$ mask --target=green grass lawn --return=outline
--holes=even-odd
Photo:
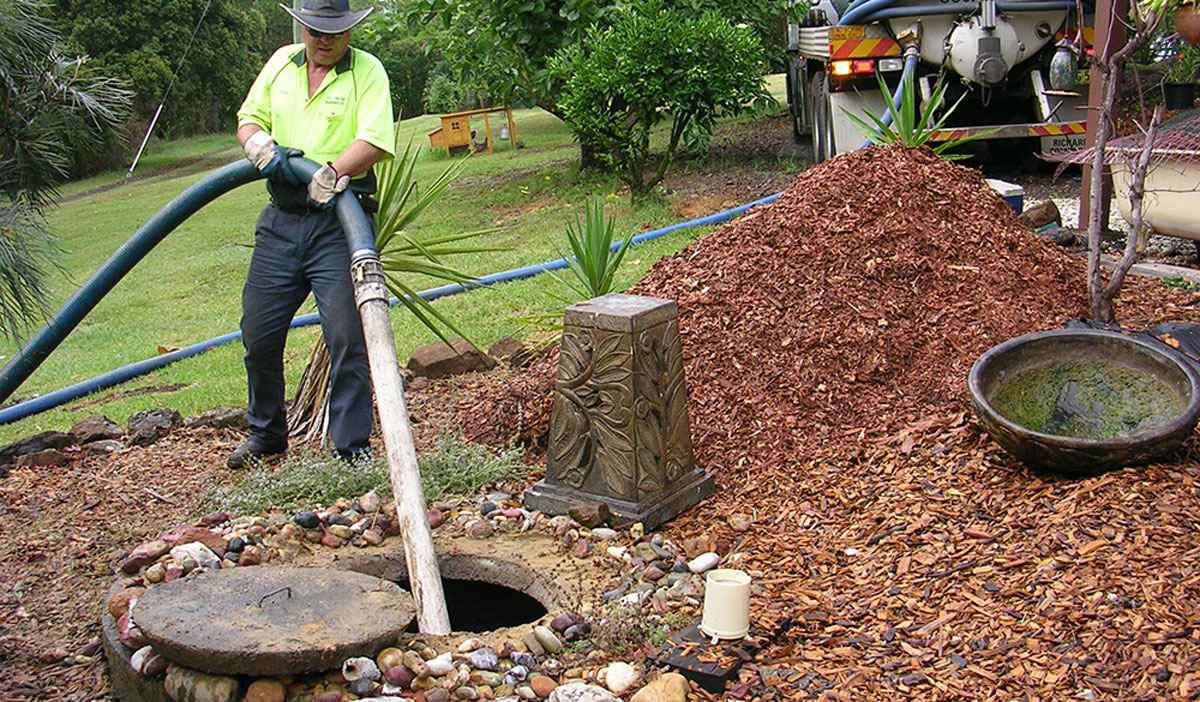
[[[237,330],[240,316],[240,291],[251,254],[254,220],[267,199],[261,181],[225,194],[185,222],[152,251],[99,304],[9,400],[24,400],[156,355],[160,347],[183,347]],[[565,245],[564,223],[579,211],[587,195],[604,196],[620,230],[635,233],[677,222],[666,202],[658,199],[633,209],[614,178],[579,175],[577,147],[569,131],[556,118],[538,109],[514,110],[516,138],[525,148],[513,149],[497,139],[497,152],[468,157],[458,180],[413,230],[420,235],[498,228],[485,242],[508,250],[462,257],[455,265],[476,276],[559,258]],[[63,186],[61,205],[48,215],[61,244],[64,275],[52,276],[52,306],[54,310],[145,222],[182,191],[218,167],[242,158],[232,135],[214,135],[149,146],[132,181],[124,185],[124,169]],[[220,405],[245,405],[245,378],[238,341],[31,417],[0,427],[0,444],[46,429],[66,431],[77,420],[99,412],[122,424],[134,411],[169,406],[188,416]],[[561,284],[546,275],[440,300],[434,304],[482,348],[504,335],[533,333],[518,318],[561,311],[562,304],[547,293],[567,294]],[[631,285],[661,256],[678,250],[704,232],[693,228],[632,248],[619,275],[619,290]],[[430,180],[453,160],[428,146],[427,133],[441,124],[436,116],[422,116],[401,122],[401,135],[412,135],[421,150],[417,171],[421,179]],[[392,314],[398,355],[404,361],[414,348],[437,339],[400,307]],[[285,359],[290,389],[302,373],[319,328],[315,326],[292,331]],[[20,344],[6,341],[0,351],[6,361],[19,351]],[[782,98],[782,76],[772,76],[770,86]],[[311,297],[299,313],[315,312]],[[492,119],[493,135],[498,133],[503,120]],[[417,282],[418,290],[438,284]]]

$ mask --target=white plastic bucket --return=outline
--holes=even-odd
[[[708,572],[706,576],[706,586],[700,630],[706,635],[723,639],[735,639],[743,637],[749,632],[749,603],[751,578],[743,571],[731,569],[716,569]]]

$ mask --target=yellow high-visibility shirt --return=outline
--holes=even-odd
[[[294,44],[278,49],[266,63],[252,85],[238,113],[238,125],[255,124],[267,131],[278,144],[303,150],[305,157],[319,164],[335,160],[356,140],[362,140],[394,156],[393,117],[388,77],[380,61],[373,55],[352,47],[325,77],[319,89],[309,98],[304,44]]]

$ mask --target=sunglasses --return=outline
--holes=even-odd
[[[336,33],[330,33],[320,32],[306,27],[307,32],[315,39],[330,38],[336,38],[340,37],[346,33],[345,31]]]

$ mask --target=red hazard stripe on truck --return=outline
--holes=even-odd
[[[899,44],[891,38],[865,38],[861,39],[834,39],[830,41],[830,60],[877,57],[898,56],[902,53]]]

